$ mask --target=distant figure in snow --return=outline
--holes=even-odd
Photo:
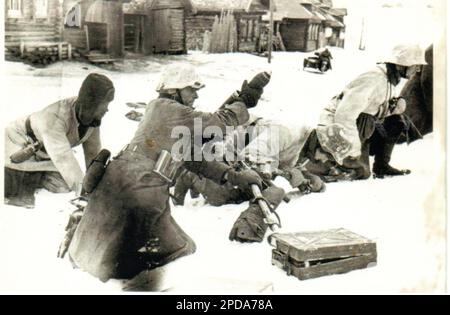
[[[84,174],[71,148],[83,144],[86,167],[101,150],[100,131],[101,120],[108,110],[108,105],[114,98],[115,89],[110,79],[103,75],[92,73],[85,78],[79,91],[78,96],[61,100],[25,117],[18,119],[7,126],[5,133],[5,204],[33,208],[35,203],[34,193],[37,188],[44,188],[55,193],[74,191],[79,195]]]
[[[321,67],[324,61],[327,61],[328,63],[328,69],[330,70],[332,69],[331,60],[332,59],[333,59],[331,52],[327,49],[329,48],[326,48],[320,52],[318,52],[314,53],[318,56],[320,63],[319,69]]]
[[[401,78],[409,79],[419,70],[421,65],[425,65],[424,51],[418,45],[399,45],[394,48],[390,56],[384,60],[374,69],[359,76],[345,87],[343,92],[333,98],[329,104],[323,109],[317,129],[317,135],[322,147],[333,156],[336,166],[333,170],[349,170],[352,174],[351,179],[367,179],[370,175],[369,156],[371,143],[378,133],[382,132],[381,126],[387,117],[394,115],[402,115],[407,105],[403,98],[394,97],[394,87],[400,82]],[[327,175],[330,170],[320,170],[321,175]],[[398,171],[403,175],[409,171]],[[377,170],[378,165],[374,165],[374,169]]]

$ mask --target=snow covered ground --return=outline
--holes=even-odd
[[[297,294],[326,293],[369,293],[444,292],[446,279],[445,268],[445,156],[442,133],[436,132],[409,146],[403,145],[395,148],[392,165],[413,170],[410,176],[394,178],[329,184],[325,193],[301,197],[279,207],[284,232],[322,230],[342,227],[377,241],[378,266],[345,274],[300,281],[271,265],[271,247],[265,242],[258,244],[240,244],[228,241],[228,234],[233,223],[247,204],[224,206],[217,208],[204,205],[201,199],[187,201],[185,207],[172,207],[174,217],[198,245],[196,253],[167,265],[164,271],[165,279],[160,289],[188,293],[244,293],[267,292]],[[2,116],[4,123],[41,108],[61,98],[75,95],[86,75],[91,72],[100,72],[110,76],[116,87],[116,96],[102,125],[102,145],[116,154],[128,142],[134,133],[137,123],[123,117],[130,109],[125,102],[149,101],[157,96],[154,90],[163,67],[170,63],[190,63],[195,65],[207,84],[206,88],[200,91],[196,106],[200,110],[213,111],[245,80],[263,70],[272,70],[272,78],[258,107],[251,110],[254,114],[284,122],[294,128],[306,124],[315,126],[321,108],[353,78],[379,61],[376,57],[392,43],[401,42],[405,34],[424,43],[440,36],[432,11],[424,9],[406,15],[400,8],[387,9],[368,7],[369,2],[341,0],[349,8],[347,49],[333,48],[333,70],[325,74],[302,71],[301,66],[305,53],[275,53],[271,66],[264,58],[245,54],[211,55],[193,52],[186,56],[164,56],[135,59],[131,56],[114,67],[100,68],[77,62],[61,62],[43,69],[37,69],[20,63],[4,62]],[[0,291],[16,292],[93,293],[121,292],[122,282],[114,280],[103,283],[86,273],[72,268],[69,261],[55,258],[72,207],[68,203],[74,194],[54,194],[40,190],[36,196],[36,209],[29,210],[1,205],[0,217]],[[367,51],[358,50],[360,18],[369,12]],[[287,182],[281,179],[275,183],[288,189]],[[78,159],[83,163],[81,148],[76,148]]]
[[[218,293],[269,292],[299,294],[304,293],[354,293],[439,292],[445,289],[445,233],[443,153],[439,136],[435,133],[416,143],[399,146],[394,153],[393,164],[414,170],[411,175],[397,178],[328,184],[327,192],[297,198],[279,208],[285,232],[320,230],[343,227],[377,241],[378,263],[376,267],[344,274],[305,281],[300,281],[271,265],[271,248],[266,242],[259,244],[240,244],[228,241],[228,233],[233,223],[246,204],[217,207],[204,206],[202,200],[188,200],[185,207],[173,207],[173,216],[196,242],[198,249],[194,255],[180,259],[165,268],[166,279],[162,288],[190,293]],[[243,79],[248,79],[261,70],[272,70],[272,79],[265,91],[262,101],[252,112],[261,116],[282,121],[293,126],[316,123],[319,110],[357,74],[373,65],[375,60],[364,52],[334,48],[334,70],[325,74],[302,71],[300,65],[305,53],[275,53],[271,66],[264,58],[243,54],[206,55],[194,52],[187,56],[151,57],[139,60],[128,59],[109,70],[75,62],[61,62],[44,69],[36,69],[20,63],[5,62],[8,102],[2,115],[7,122],[62,98],[76,93],[84,77],[92,71],[106,73],[116,85],[116,96],[102,126],[102,140],[105,147],[116,153],[130,140],[138,124],[123,117],[130,109],[124,103],[131,101],[149,101],[156,96],[155,88],[162,66],[172,62],[182,63],[188,62],[197,66],[207,85],[201,92],[197,104],[198,109],[211,111],[218,107],[234,89],[238,89]],[[3,206],[0,212],[0,290],[36,292],[119,292],[123,283],[117,280],[103,283],[83,272],[73,269],[69,261],[56,258],[56,253],[72,208],[67,201],[74,196],[70,194],[55,195],[45,191],[38,191],[35,210]],[[280,179],[278,184],[288,189],[288,183]],[[77,155],[82,163],[81,149],[77,148]]]

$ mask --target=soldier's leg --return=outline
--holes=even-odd
[[[174,205],[184,205],[185,198],[188,191],[193,188],[193,182],[194,176],[198,176],[197,175],[192,173],[193,172],[186,171],[180,175],[176,180],[174,191],[172,198]]]
[[[142,214],[136,211],[134,215],[134,220],[135,224],[128,227],[133,230],[133,239],[129,242],[143,241],[137,246],[130,246],[129,249],[123,252],[119,260],[119,269],[118,273],[120,278],[129,278],[133,277],[144,270],[151,269],[164,265],[181,257],[189,255],[195,252],[196,246],[194,242],[177,223],[172,217],[169,202],[157,218],[159,210],[155,211],[154,215]]]
[[[264,221],[264,217],[262,211],[256,202],[252,201],[247,209],[241,213],[241,214],[235,222],[230,233],[229,238],[231,241],[235,240],[241,242],[261,242],[264,238],[268,226]],[[281,202],[285,194],[284,190],[278,187],[273,186],[266,189],[262,192],[264,197],[271,205],[274,210],[276,209]]]
[[[241,203],[250,199],[249,194],[239,189],[228,183],[220,185],[208,179],[202,179],[201,186],[193,185],[197,187],[204,197],[207,203],[213,206],[218,207],[227,204],[237,204]]]
[[[41,181],[41,187],[53,193],[67,193],[71,191],[67,184],[59,172],[44,172]]]
[[[399,139],[404,138],[408,131],[404,121],[402,121],[401,116],[395,115],[387,118],[383,124],[382,129],[376,130],[370,140],[371,144],[371,152],[374,156],[373,172],[375,177],[382,178],[385,176],[392,176],[405,175],[410,173],[410,170],[399,170],[389,165],[395,144]]]
[[[42,176],[42,172],[28,172],[11,169],[5,167],[5,187],[4,191],[5,197],[5,204],[22,207],[30,208],[34,208],[35,204],[35,199],[34,194],[36,189],[37,189]]]

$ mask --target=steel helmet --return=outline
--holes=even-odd
[[[382,62],[386,63],[390,63],[408,67],[415,65],[426,65],[427,63],[425,60],[425,53],[423,49],[418,45],[397,45],[392,51],[390,56],[386,58],[387,59]]]
[[[163,90],[182,89],[189,86],[195,89],[202,89],[205,85],[201,81],[200,77],[197,74],[194,67],[188,64],[181,65],[171,65],[167,67],[164,71],[162,75],[159,83],[156,89],[157,93]]]

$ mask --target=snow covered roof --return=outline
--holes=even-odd
[[[307,19],[322,20],[322,18],[316,15],[310,11],[304,6],[301,4],[305,1],[280,0],[273,0],[275,7],[275,11],[278,15],[288,19]]]
[[[194,11],[218,11],[225,10],[244,11],[248,12],[252,0],[190,0]]]
[[[330,11],[331,14],[335,16],[345,16],[349,13],[347,13],[347,9],[345,8],[331,8]]]
[[[92,3],[86,13],[85,20],[86,22],[101,23],[108,23],[108,12],[106,9],[107,3],[105,3],[105,1],[100,0],[96,0],[93,4]]]
[[[321,15],[325,17],[326,23],[332,27],[345,27],[345,25],[339,21],[330,14],[325,10],[319,10],[319,12],[315,12],[318,13],[320,12]]]
[[[159,1],[157,0],[130,0],[129,3],[124,3],[123,7],[125,15],[126,14],[145,14],[147,11],[152,9],[159,5]],[[178,5],[180,4],[189,11],[192,11],[192,4],[190,0],[180,0],[174,5]]]

